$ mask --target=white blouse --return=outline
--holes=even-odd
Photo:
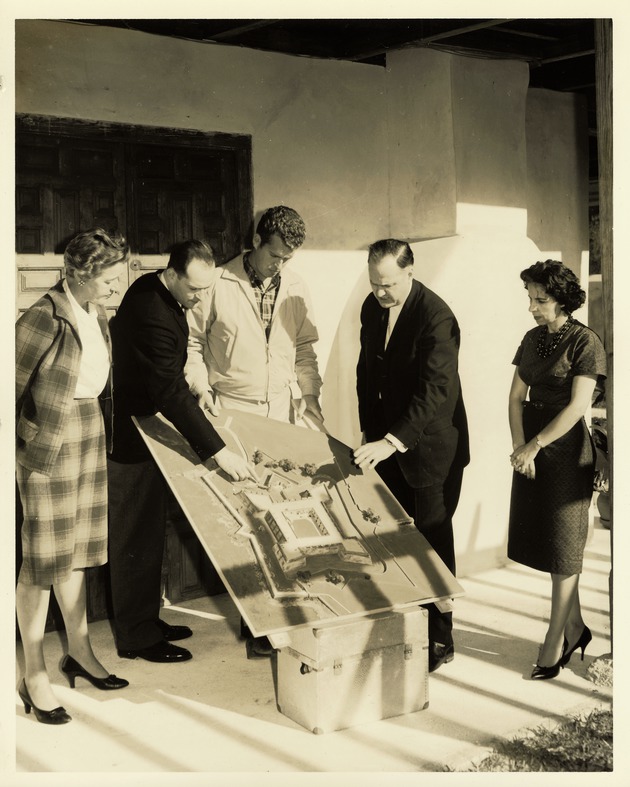
[[[98,321],[98,313],[96,308],[92,303],[88,303],[89,312],[82,308],[72,294],[64,278],[63,287],[68,297],[76,319],[82,348],[80,365],[74,399],[96,398],[101,393],[107,381],[110,367],[110,360],[107,346]]]

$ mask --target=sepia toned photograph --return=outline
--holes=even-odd
[[[3,164],[7,169],[5,245],[15,261],[1,333],[11,380],[0,400],[5,524],[5,712],[0,719],[0,783],[166,784],[291,784],[307,778],[354,784],[465,782],[489,771],[547,784],[567,773],[590,773],[590,785],[622,777],[623,668],[616,677],[613,757],[613,643],[624,649],[613,556],[625,553],[612,524],[623,505],[623,412],[613,394],[625,373],[620,357],[619,244],[625,231],[617,194],[623,187],[619,82],[628,15],[604,6],[571,16],[507,3],[504,18],[472,16],[460,3],[375,9],[274,7],[221,10],[185,0],[181,8],[28,4],[2,13],[8,48],[2,60]]]

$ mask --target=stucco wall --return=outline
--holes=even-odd
[[[527,208],[525,116],[526,97],[529,74],[527,63],[500,60],[454,57],[452,68],[452,95],[453,121],[457,167],[457,199],[458,203],[516,208]]]
[[[110,28],[34,20],[16,21],[16,112],[252,135],[254,204],[256,212],[275,204],[289,204],[302,214],[308,226],[307,249],[357,249],[374,239],[388,233],[387,131],[385,105],[385,70],[374,66],[292,57],[241,48],[197,43]]]
[[[585,253],[588,249],[588,146],[586,105],[583,96],[539,89],[529,89],[527,97],[527,114],[526,119],[528,176],[527,180],[528,234],[546,256],[563,261],[586,283],[588,270],[585,266]]]
[[[395,52],[388,55],[387,88],[389,136],[390,218],[392,236],[413,239],[435,238],[455,234],[457,187],[453,116],[451,98],[451,73],[453,58],[446,54],[425,49]]]

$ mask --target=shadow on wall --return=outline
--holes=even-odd
[[[316,348],[320,373],[324,382],[322,392],[322,405],[327,430],[336,438],[348,445],[355,446],[360,443],[360,434],[356,393],[356,368],[359,352],[360,309],[363,301],[370,291],[367,270],[367,252],[361,250],[354,252],[301,250],[292,263],[292,269],[305,280],[312,302],[319,338]]]
[[[360,312],[362,304],[369,292],[367,267],[366,265],[349,296],[341,315],[331,348],[324,376],[323,399],[323,409],[327,416],[327,427],[334,436],[351,447],[357,447],[361,441],[361,432],[358,415],[358,401],[356,391],[356,370],[360,349]]]

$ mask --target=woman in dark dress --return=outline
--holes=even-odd
[[[532,265],[520,274],[531,301],[529,308],[538,326],[526,333],[513,361],[516,367],[509,397],[509,418],[513,448],[511,462],[514,469],[509,523],[508,558],[552,575],[552,593],[549,625],[532,679],[555,678],[577,648],[583,653],[592,636],[582,617],[579,599],[578,586],[588,529],[588,514],[592,495],[595,465],[595,451],[584,418],[598,380],[606,376],[604,347],[595,333],[572,317],[572,313],[584,303],[585,295],[575,274],[560,262],[549,260]]]

